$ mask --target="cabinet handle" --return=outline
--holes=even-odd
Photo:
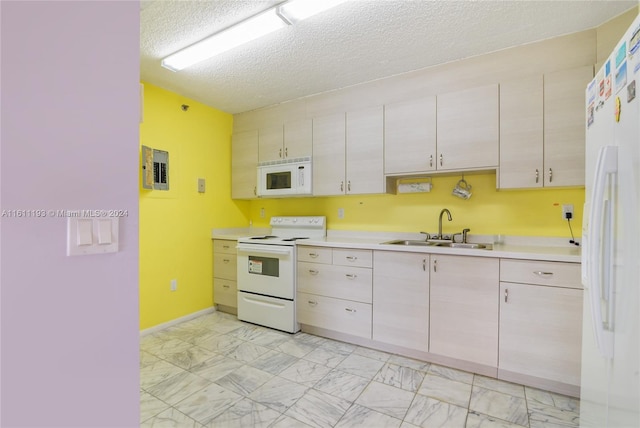
[[[352,262],[356,261],[357,259],[357,257],[355,256],[346,256],[346,259]]]
[[[354,279],[358,277],[357,276],[356,274],[345,274],[346,277],[350,279]]]
[[[229,289],[229,285],[223,285],[223,288],[228,289]]]
[[[225,263],[229,263],[230,261],[230,259],[223,259],[224,264]]]
[[[344,181],[341,181],[340,187],[340,191],[343,192],[344,190]]]
[[[508,300],[508,289],[505,289],[504,294],[504,302],[506,303]]]
[[[434,272],[437,272],[437,260],[434,260],[433,265]]]
[[[349,191],[350,193],[351,189],[351,184],[349,179],[347,186],[347,191]]]
[[[443,156],[444,155],[440,154],[440,166],[443,166]]]
[[[282,149],[279,149],[279,157],[282,158]]]
[[[313,269],[309,269],[309,273],[312,275],[316,275],[320,272],[317,270]]]
[[[433,155],[430,155],[429,166],[432,167],[433,165]]]
[[[535,271],[533,273],[538,276],[549,277],[549,276],[553,276],[553,272]]]
[[[316,258],[320,255],[317,253],[309,253],[309,256],[312,258]]]
[[[345,308],[346,311],[351,313],[355,313],[356,311],[356,309],[349,308]]]
[[[257,194],[257,186],[254,186],[253,192],[255,197]]]
[[[551,183],[553,179],[553,175],[552,168],[549,168],[549,182]]]
[[[423,266],[423,271],[426,271],[426,259],[423,259],[422,268]]]
[[[537,168],[535,171],[535,183],[538,183],[539,181],[539,171]]]
[[[285,157],[288,157],[288,148],[285,147]]]
[[[309,300],[308,299],[308,304],[312,306],[316,306],[317,305],[317,301]]]

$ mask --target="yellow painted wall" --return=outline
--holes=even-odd
[[[140,126],[140,144],[169,152],[169,191],[142,189],[140,180],[139,238],[140,252],[140,328],[144,329],[212,306],[212,252],[211,229],[223,227],[242,227],[248,224],[249,202],[230,200],[230,145],[233,119],[231,115],[149,84],[144,84],[144,122]],[[206,193],[197,193],[197,178],[206,178]],[[170,291],[170,279],[177,279],[177,291]],[[188,111],[182,111],[181,104],[189,105]]]
[[[465,228],[471,228],[471,234],[498,234],[528,236],[570,236],[567,221],[562,220],[562,204],[574,204],[575,217],[571,222],[575,236],[580,236],[584,198],[584,188],[520,190],[496,190],[496,176],[492,173],[465,176],[465,180],[473,186],[473,196],[467,201],[451,195],[451,191],[461,176],[433,177],[433,189],[430,193],[386,195],[345,196],[317,198],[269,199],[251,201],[250,217],[255,227],[267,227],[269,218],[275,215],[326,215],[329,229],[410,232],[436,232],[438,228],[438,216],[442,208],[447,208],[452,212],[453,222],[444,221],[443,228],[445,232],[458,232]],[[344,208],[344,219],[338,219],[338,208]],[[260,217],[260,209],[264,207],[265,217]]]

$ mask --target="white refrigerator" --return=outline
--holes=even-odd
[[[639,16],[625,34],[586,90],[586,195],[583,219],[582,280],[584,288],[582,371],[581,381],[580,426],[599,428],[615,427],[640,428],[640,231],[640,100],[636,95],[636,86],[640,84],[640,18]]]

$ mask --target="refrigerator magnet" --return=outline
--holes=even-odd
[[[631,102],[636,96],[636,81],[634,80],[627,85],[627,102]]]
[[[615,108],[614,112],[615,114],[615,118],[616,122],[619,122],[620,121],[621,109],[621,104],[620,97],[617,96],[615,99]]]

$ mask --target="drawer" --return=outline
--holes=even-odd
[[[500,281],[564,287],[573,288],[582,288],[581,279],[581,266],[577,263],[553,262],[522,260],[500,259]]]
[[[361,337],[371,339],[372,323],[372,305],[315,295],[299,292],[297,295],[297,301],[296,305],[298,322],[304,324],[343,333]]]
[[[213,258],[214,262],[214,267],[213,265],[214,273],[213,271],[214,277],[231,280],[236,280],[237,276],[237,256],[234,254],[214,254]]]
[[[333,264],[335,265],[354,266],[371,268],[373,264],[372,261],[372,250],[343,249],[335,248],[333,250]]]
[[[298,261],[312,262],[326,264],[332,264],[332,248],[314,247],[307,247],[303,246],[297,248],[297,253]]]
[[[237,242],[232,240],[213,240],[213,246],[214,253],[236,254],[236,248]]]
[[[224,279],[218,278],[214,278],[214,302],[217,304],[233,307],[237,307],[237,285],[236,281],[232,281]]]
[[[299,262],[297,273],[297,287],[299,291],[308,293],[367,303],[372,303],[372,269],[346,266],[326,265],[315,263]]]

